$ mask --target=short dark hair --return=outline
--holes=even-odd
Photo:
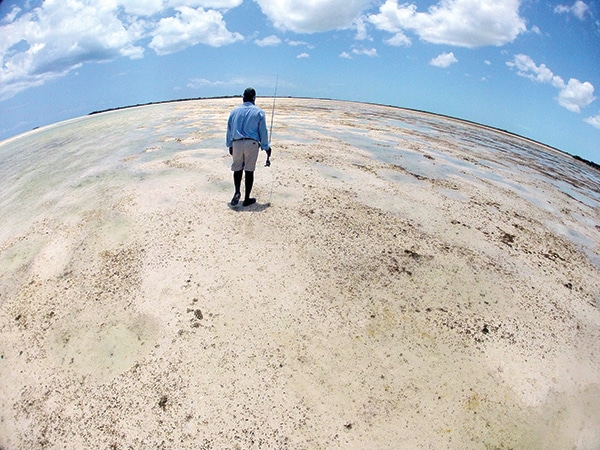
[[[244,102],[248,101],[252,101],[254,100],[256,96],[256,92],[254,88],[250,87],[249,87],[244,90],[243,98]]]

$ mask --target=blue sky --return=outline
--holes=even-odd
[[[412,0],[44,0],[0,0],[0,140],[37,127],[108,108],[181,98],[240,95],[246,86],[255,86],[259,96],[272,96],[278,78],[278,95],[331,98],[379,103],[424,110],[478,122],[525,136],[593,161],[600,162],[600,3],[596,0]]]

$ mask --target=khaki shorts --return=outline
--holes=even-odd
[[[233,141],[233,162],[231,168],[232,171],[238,171],[242,170],[249,171],[254,171],[256,166],[259,152],[259,146],[258,142],[250,139],[245,140],[237,140]]]

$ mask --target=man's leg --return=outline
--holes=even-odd
[[[241,182],[243,173],[243,169],[238,171],[234,171],[233,174],[235,192],[233,198],[232,197],[231,203],[233,206],[237,205],[241,196]]]
[[[256,199],[250,197],[251,191],[253,186],[254,176],[254,172],[252,171],[245,171],[245,198],[243,203],[244,207],[252,204],[256,202]]]

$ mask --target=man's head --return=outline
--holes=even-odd
[[[249,87],[245,89],[243,96],[243,101],[246,102],[252,102],[254,103],[256,96],[256,92],[254,88],[250,87]]]

